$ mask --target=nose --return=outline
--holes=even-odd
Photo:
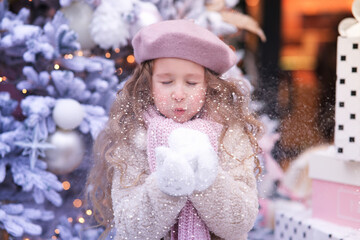
[[[172,98],[176,101],[180,102],[181,101],[184,99],[185,99],[186,95],[185,90],[184,92],[183,86],[179,85],[177,85],[172,94]]]

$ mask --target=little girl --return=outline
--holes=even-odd
[[[246,239],[248,231],[252,228],[258,212],[258,204],[255,173],[261,170],[256,155],[259,151],[255,136],[259,133],[260,125],[248,111],[248,95],[244,95],[237,85],[238,80],[224,79],[219,77],[236,63],[235,53],[214,34],[190,21],[184,20],[171,20],[157,23],[141,29],[132,40],[135,58],[139,64],[112,106],[108,123],[95,142],[95,163],[88,178],[88,192],[98,221],[109,230],[113,228],[116,232],[115,239],[170,239],[175,240]]]

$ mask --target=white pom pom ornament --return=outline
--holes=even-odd
[[[115,6],[111,5],[109,1],[103,1],[97,8],[94,13],[94,17],[91,24],[91,28],[90,32],[93,39],[102,49],[107,49],[111,48],[115,49],[128,44],[128,41],[130,38],[129,26],[123,20],[121,17],[121,12],[119,12],[116,5]]]
[[[70,6],[62,8],[61,11],[69,22],[69,27],[78,34],[78,38],[77,40],[80,44],[82,49],[90,49],[94,47],[96,43],[92,39],[90,33],[90,24],[92,20],[93,16],[93,11],[91,7],[87,4],[82,2],[73,2]]]
[[[57,126],[65,130],[71,130],[77,128],[81,123],[82,122],[85,115],[85,112],[83,108],[80,103],[73,99],[59,99],[56,103],[53,112],[53,119]]]
[[[139,7],[139,12],[136,18],[137,19],[135,23],[130,26],[130,32],[132,37],[142,28],[149,25],[162,21],[162,17],[157,8],[155,5],[149,2],[140,2],[138,3]]]

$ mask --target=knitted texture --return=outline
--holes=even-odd
[[[212,146],[217,153],[218,146],[218,138],[220,134],[223,126],[215,122],[210,121],[198,118],[184,123],[177,123],[170,119],[161,116],[152,108],[146,112],[145,117],[148,126],[147,145],[147,150],[149,167],[152,172],[156,172],[156,163],[155,148],[162,146],[168,146],[168,139],[171,132],[177,128],[182,127],[193,129],[204,133],[208,135]],[[204,240],[210,240],[210,233],[204,222],[202,221],[192,203],[188,200],[185,206],[181,211],[179,215],[178,222],[172,229],[171,234],[171,240],[187,240],[191,239]]]

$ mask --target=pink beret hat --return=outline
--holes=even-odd
[[[179,58],[191,61],[199,64],[220,74],[224,73],[232,67],[236,62],[236,56],[233,50],[215,35],[211,32],[189,20],[170,20],[156,23],[143,28],[135,35],[132,41],[136,63],[141,63],[147,60],[169,57],[170,58]]]

